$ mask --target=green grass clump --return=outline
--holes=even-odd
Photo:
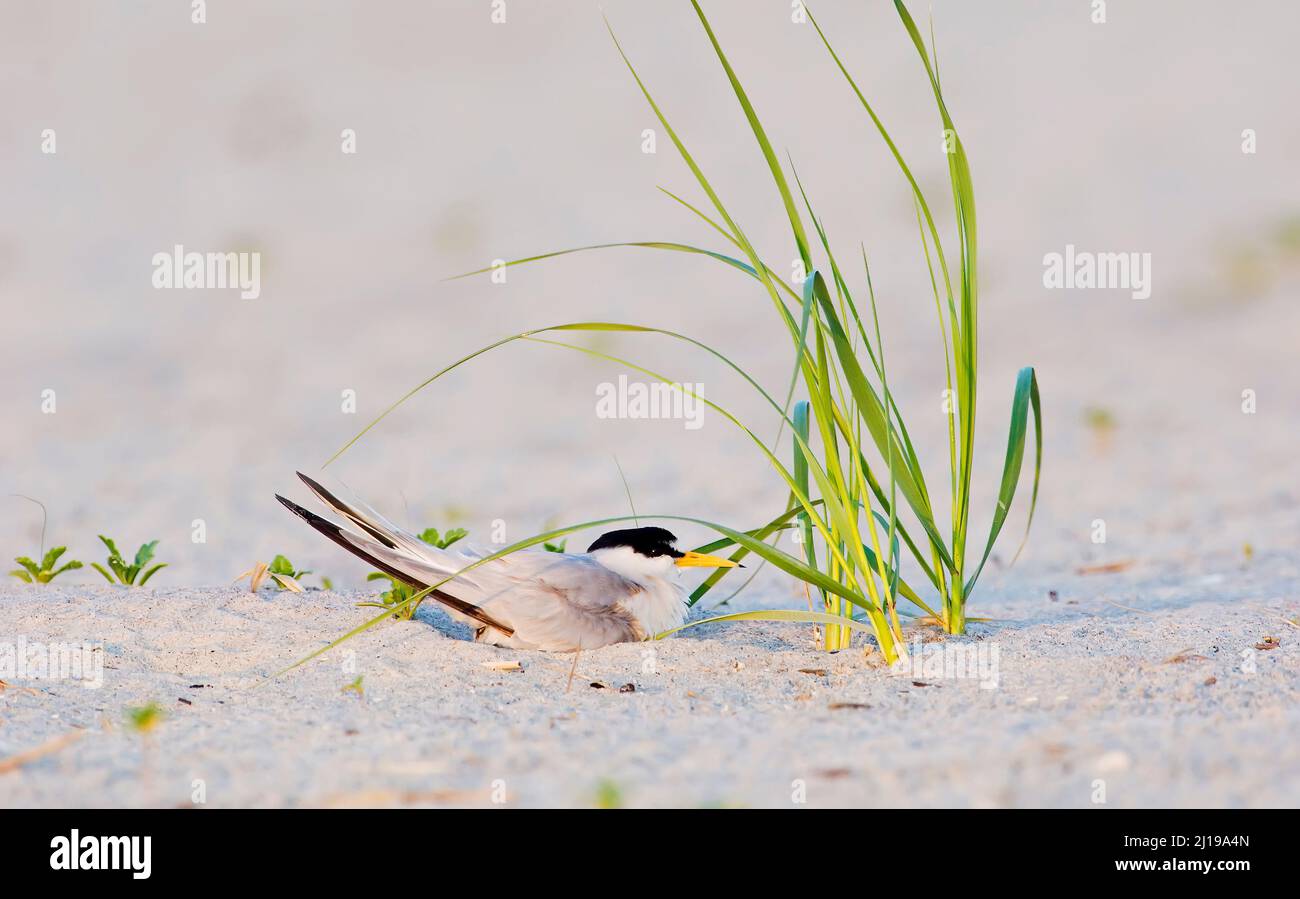
[[[84,563],[72,559],[56,569],[55,566],[60,558],[66,551],[66,547],[60,546],[53,548],[44,554],[39,564],[24,556],[16,557],[15,562],[22,567],[21,570],[11,570],[9,574],[27,583],[35,583],[46,584],[59,575],[67,571],[82,568]]]
[[[146,569],[149,562],[153,559],[158,540],[151,541],[140,546],[132,563],[128,564],[117,548],[113,540],[100,534],[99,538],[110,552],[106,562],[107,569],[97,563],[91,563],[92,567],[100,573],[111,584],[117,583],[130,586],[135,585],[144,586],[153,575],[163,568],[168,566],[162,562]]]
[[[762,526],[744,531],[685,515],[643,515],[639,517],[693,522],[715,529],[722,537],[698,550],[713,553],[734,545],[733,560],[754,553],[773,566],[806,582],[825,610],[741,613],[710,620],[772,619],[823,623],[827,650],[848,647],[853,630],[871,631],[890,664],[906,652],[899,616],[921,616],[956,634],[966,631],[968,601],[1007,518],[1020,479],[1032,411],[1035,447],[1029,523],[1036,503],[1042,452],[1040,398],[1034,368],[1024,367],[1016,377],[1007,442],[996,501],[982,548],[969,552],[978,372],[978,236],[973,185],[967,154],[946,104],[936,61],[902,0],[894,3],[906,36],[916,49],[944,132],[952,214],[950,242],[946,248],[932,207],[899,148],[811,13],[808,19],[833,64],[887,148],[911,194],[928,278],[919,289],[933,302],[941,351],[934,365],[948,396],[946,496],[931,488],[889,382],[869,259],[865,246],[854,252],[861,266],[843,266],[796,170],[779,159],[752,103],[698,2],[691,2],[771,176],[805,278],[785,280],[785,256],[774,266],[765,261],[671,124],[617,41],[615,45],[643,96],[705,199],[696,205],[665,189],[664,193],[723,240],[716,250],[670,240],[604,243],[515,259],[513,266],[586,250],[627,247],[684,253],[722,263],[752,281],[773,312],[791,357],[789,383],[776,397],[720,351],[696,337],[642,324],[588,321],[541,327],[507,336],[448,365],[401,397],[335,454],[336,459],[400,404],[451,370],[493,349],[521,340],[583,352],[683,390],[677,380],[590,346],[556,339],[572,332],[621,332],[659,336],[687,343],[725,363],[769,405],[778,440],[788,432],[792,443],[788,463],[749,426],[714,401],[698,398],[742,433],[769,462],[786,497],[783,510]],[[610,518],[551,530],[505,548],[466,567],[465,572],[516,550],[578,531],[628,519]],[[776,548],[776,539],[792,528],[802,532],[799,556]],[[733,569],[720,569],[691,594],[695,603]],[[348,637],[383,619],[384,615],[350,633]]]

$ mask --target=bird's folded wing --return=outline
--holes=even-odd
[[[602,646],[612,643],[644,639],[646,635],[631,610],[629,602],[644,589],[587,556],[524,550],[507,557],[509,565],[481,569],[484,591],[475,601],[487,612],[512,624],[518,638],[539,649],[561,651]]]

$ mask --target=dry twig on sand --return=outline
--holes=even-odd
[[[7,758],[0,760],[0,775],[8,773],[34,761],[57,752],[77,741],[84,735],[84,731],[79,729],[71,731],[49,740],[27,751],[18,753]]]

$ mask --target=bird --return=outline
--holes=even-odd
[[[603,533],[583,554],[526,549],[484,563],[462,574],[457,573],[493,553],[460,543],[454,548],[437,548],[395,525],[360,500],[344,501],[300,471],[297,476],[322,503],[361,532],[349,530],[276,493],[276,499],[320,533],[378,569],[418,590],[440,585],[428,595],[445,606],[453,619],[473,626],[475,642],[507,648],[569,653],[624,642],[641,641],[685,623],[685,591],[676,578],[681,567],[737,568],[737,561],[676,548],[677,537],[662,527],[634,527]]]

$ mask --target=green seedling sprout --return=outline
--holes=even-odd
[[[61,546],[50,549],[38,564],[28,557],[16,557],[15,562],[21,566],[23,570],[12,570],[9,574],[27,583],[35,583],[46,584],[62,573],[71,570],[82,568],[84,563],[75,560],[71,560],[56,569],[55,565],[59,559],[66,551],[66,547]]]
[[[42,560],[39,564],[24,556],[16,557],[15,562],[22,567],[8,573],[27,583],[35,583],[46,584],[63,572],[83,568],[83,563],[79,561],[69,561],[59,568],[55,568],[59,558],[67,551],[65,546],[56,547],[46,552],[44,547],[48,514],[45,506],[40,501],[21,494],[12,495],[27,500],[41,507],[43,515],[39,554]]]
[[[301,580],[307,575],[313,573],[309,570],[298,570],[284,554],[277,554],[269,565],[263,562],[256,562],[253,567],[237,576],[234,583],[248,578],[250,592],[256,593],[268,580],[280,590],[298,593],[304,592]],[[332,581],[322,576],[321,580],[325,590],[332,589]]]
[[[134,732],[143,735],[151,734],[162,722],[166,716],[164,710],[154,701],[138,707],[128,707],[125,711],[125,718],[128,728]]]
[[[301,581],[311,570],[297,570],[293,564],[283,554],[276,554],[267,570],[270,579],[282,590],[287,590],[297,593],[303,592]]]
[[[140,546],[132,564],[128,565],[117,548],[113,540],[103,535],[98,536],[110,552],[106,561],[107,569],[97,563],[90,563],[111,585],[118,583],[129,586],[144,586],[152,576],[168,564],[160,563],[146,569],[147,564],[153,559],[155,549],[160,541],[154,540]]]
[[[141,740],[140,779],[145,793],[153,792],[154,733],[166,718],[166,711],[157,703],[152,701],[142,706],[128,707],[123,711],[127,729],[139,736]]]

